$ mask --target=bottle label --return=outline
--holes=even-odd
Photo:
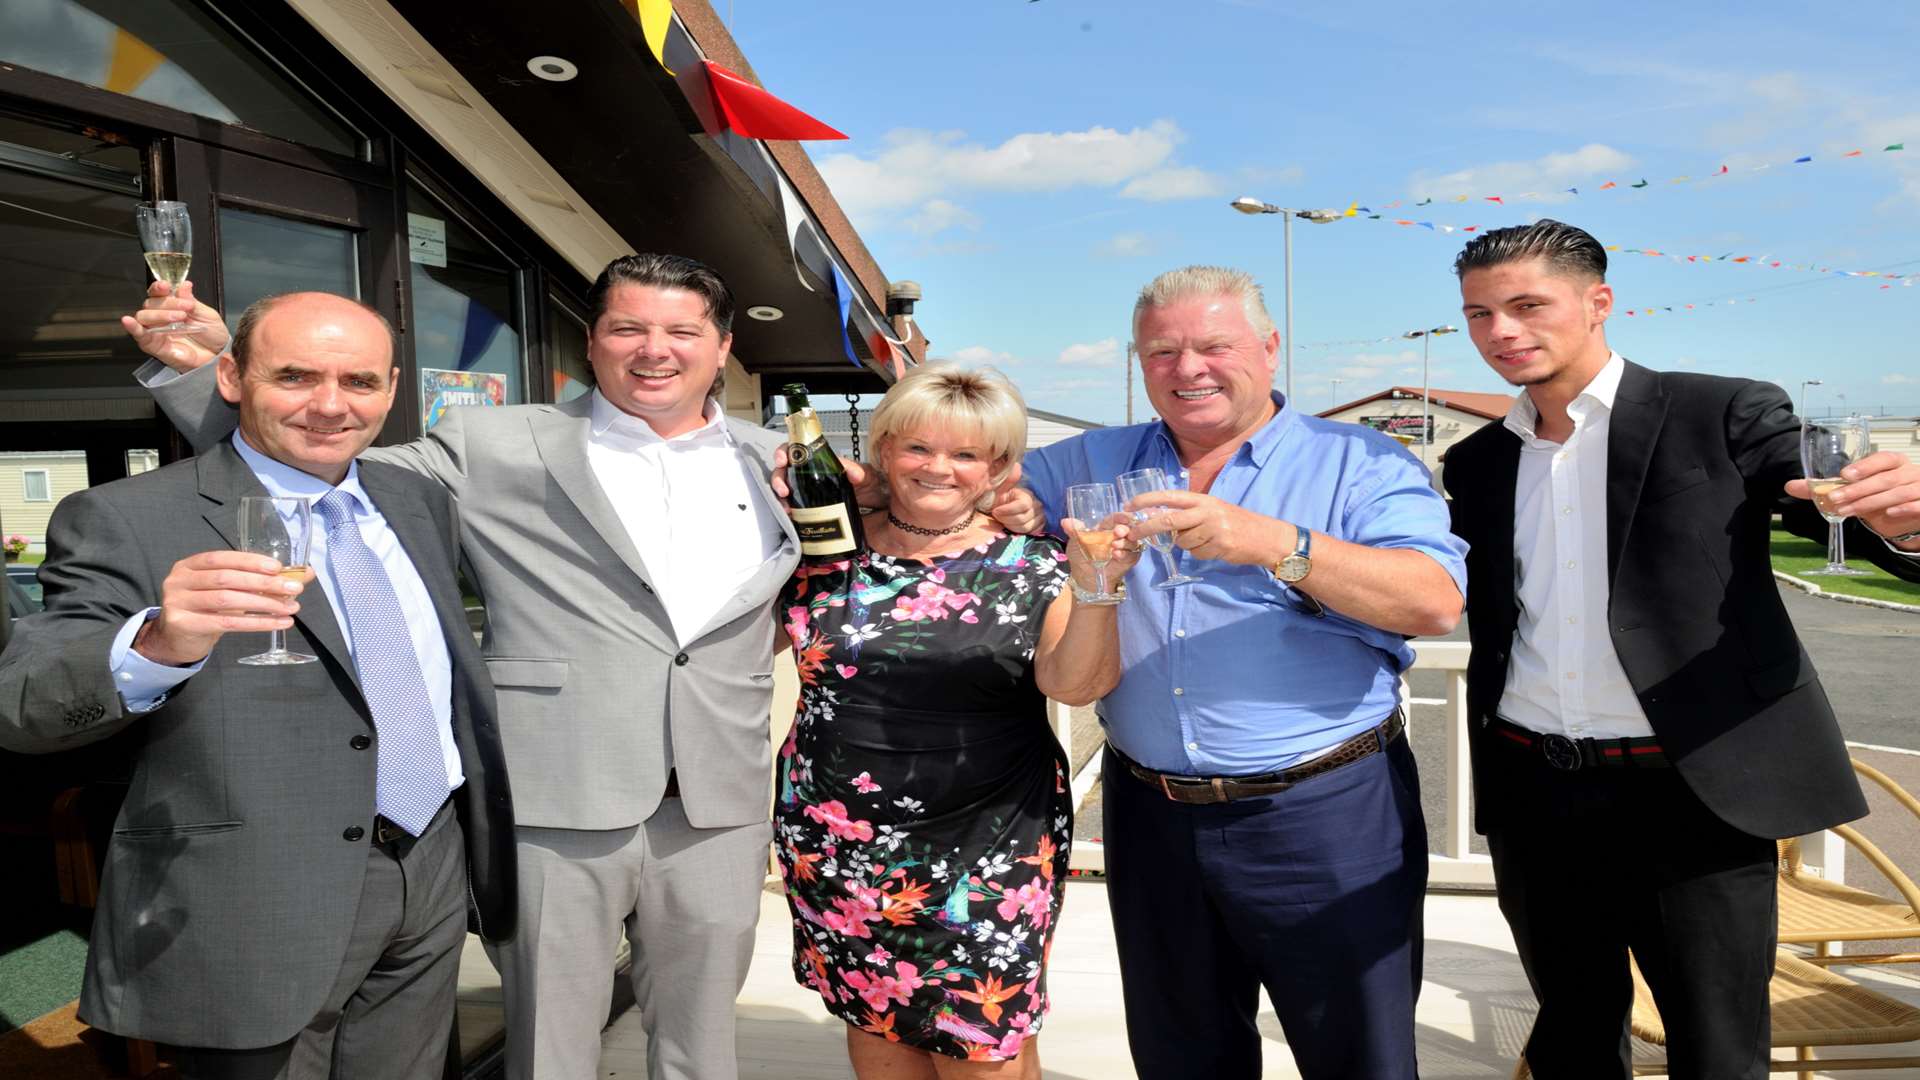
[[[806,508],[792,507],[790,512],[803,554],[809,556],[828,556],[854,553],[856,547],[847,509],[842,503],[830,506]]]

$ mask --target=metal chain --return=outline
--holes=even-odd
[[[850,447],[853,459],[859,460],[860,454],[859,396],[848,392],[845,396],[848,406]]]

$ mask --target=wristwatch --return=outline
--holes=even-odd
[[[1297,538],[1293,552],[1269,567],[1270,574],[1280,582],[1291,584],[1304,580],[1311,572],[1312,566],[1310,555],[1312,531],[1295,525]]]

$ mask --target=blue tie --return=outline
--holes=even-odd
[[[420,836],[448,796],[448,777],[438,731],[422,671],[400,602],[385,568],[364,541],[354,519],[352,497],[336,488],[317,503],[327,531],[327,558],[336,592],[351,633],[353,658],[377,731],[376,811],[412,835]]]

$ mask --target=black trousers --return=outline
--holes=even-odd
[[[1598,768],[1565,773],[1547,766],[1537,753],[1517,749],[1498,758],[1518,818],[1487,833],[1500,902],[1540,1008],[1525,1055],[1539,1080],[1619,1079],[1631,1076],[1628,1025],[1632,1001],[1629,949],[1651,988],[1668,1036],[1669,1074],[1677,1080],[1760,1080],[1768,1075],[1769,1035],[1768,989],[1777,937],[1775,843],[1734,830],[1705,808],[1673,769]]]

